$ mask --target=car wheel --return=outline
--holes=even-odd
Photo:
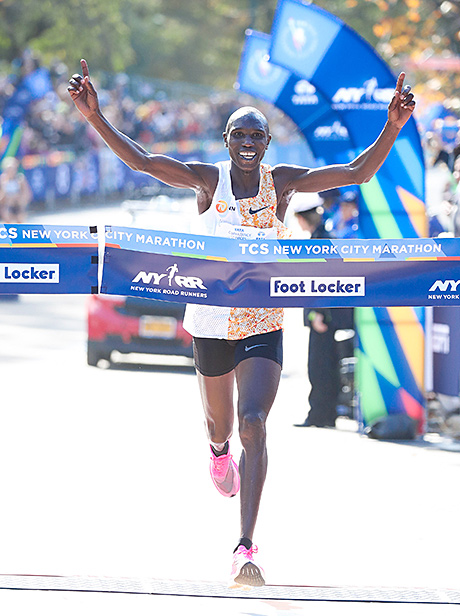
[[[111,352],[102,352],[96,349],[92,345],[88,340],[87,347],[87,361],[88,365],[97,367],[99,360],[106,359],[104,360],[110,361]]]

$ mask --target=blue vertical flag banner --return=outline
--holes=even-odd
[[[0,228],[0,294],[89,294],[98,292],[98,239],[96,227],[40,225],[24,225],[2,224]]]
[[[339,114],[354,146],[361,151],[375,139],[386,122],[388,105],[393,95],[396,78],[386,64],[365,40],[338,18],[312,4],[305,4],[300,0],[281,0],[278,5],[272,29],[269,56],[271,62],[307,80],[325,96],[332,110]],[[417,237],[426,235],[425,192],[423,151],[415,122],[412,118],[400,133],[394,147],[383,166],[371,181],[361,187],[360,214],[360,232],[365,237]]]

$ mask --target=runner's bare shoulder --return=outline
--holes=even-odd
[[[292,183],[296,181],[300,177],[309,172],[309,168],[297,165],[287,164],[278,164],[272,168],[272,175],[278,195],[279,197],[286,192],[290,192],[292,189]]]
[[[187,164],[191,170],[192,170],[200,176],[202,180],[202,186],[204,190],[212,195],[214,192],[217,186],[219,176],[219,172],[218,168],[215,164],[209,163],[204,163],[195,161],[187,163]]]

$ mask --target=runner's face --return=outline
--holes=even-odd
[[[253,115],[247,115],[236,119],[230,127],[227,133],[224,133],[224,141],[229,150],[230,159],[243,171],[251,171],[257,168],[262,160],[271,138],[267,131],[267,127],[260,119]]]

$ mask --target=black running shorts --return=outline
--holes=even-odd
[[[267,333],[254,335],[240,340],[231,340],[193,337],[194,362],[196,369],[205,376],[220,376],[232,371],[241,361],[251,357],[261,357],[276,361],[282,368],[283,356],[283,349],[282,345],[283,333],[281,329]]]

